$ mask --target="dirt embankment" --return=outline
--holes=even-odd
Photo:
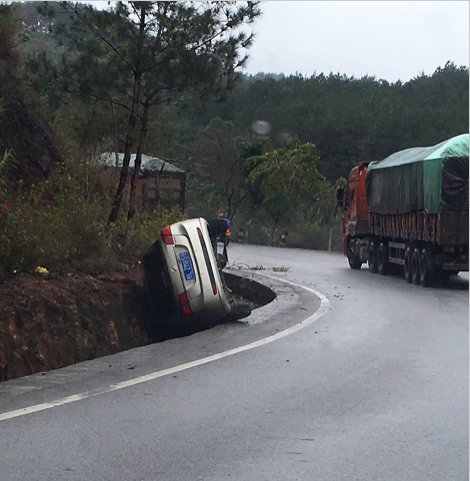
[[[51,275],[23,275],[0,279],[0,380],[2,381],[56,368],[147,344],[159,336],[151,329],[148,300],[142,285],[142,275],[140,263],[109,277],[92,277],[81,274],[72,274],[62,277]]]
[[[141,264],[137,263],[108,277],[103,276],[93,277],[77,273],[61,277],[53,275],[23,275],[4,278],[0,277],[0,381],[3,381],[58,368],[136,347],[177,337],[189,335],[199,330],[212,327],[216,322],[205,325],[189,323],[171,328],[158,327],[155,317],[159,314],[153,311],[146,292],[143,287],[143,273]],[[235,298],[251,301],[259,306],[271,302],[276,294],[267,287],[238,275],[225,273],[225,279]]]

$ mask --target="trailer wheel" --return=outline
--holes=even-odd
[[[350,268],[356,270],[361,268],[362,263],[360,258],[355,252],[355,240],[351,239],[348,245],[348,248],[347,255]]]
[[[419,248],[414,248],[412,255],[411,262],[411,268],[412,280],[413,284],[418,285],[420,284],[421,275],[420,274],[420,253],[418,249]]]
[[[412,283],[412,266],[411,268],[412,260],[412,253],[410,247],[407,247],[405,252],[404,265],[404,277],[407,283]]]
[[[369,271],[372,273],[376,273],[378,272],[377,265],[377,243],[374,241],[372,241],[369,246],[368,253],[368,263]]]
[[[435,278],[434,259],[433,255],[427,249],[423,249],[421,253],[420,264],[420,282],[423,287],[430,287],[433,283]]]
[[[379,245],[377,253],[377,269],[378,273],[382,275],[386,275],[388,272],[389,265],[388,258],[388,251],[386,245],[386,244],[381,242]]]

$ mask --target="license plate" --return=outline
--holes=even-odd
[[[186,281],[191,280],[195,278],[193,269],[191,263],[190,257],[188,252],[183,252],[179,254],[180,261],[183,269],[184,276]]]

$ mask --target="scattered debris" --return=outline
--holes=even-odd
[[[36,273],[45,274],[49,274],[49,272],[46,268],[38,266],[35,270]]]

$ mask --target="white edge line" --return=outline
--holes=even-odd
[[[251,343],[220,353],[212,355],[177,366],[152,373],[105,387],[80,393],[48,402],[39,404],[16,410],[0,413],[0,422],[7,420],[79,401],[103,394],[119,390],[140,384],[196,367],[265,345],[294,333],[313,323],[321,317],[326,311],[329,305],[329,302],[326,296],[315,290],[277,277],[264,274],[261,275],[305,290],[319,297],[321,302],[319,309],[312,315],[299,323],[275,334]]]

